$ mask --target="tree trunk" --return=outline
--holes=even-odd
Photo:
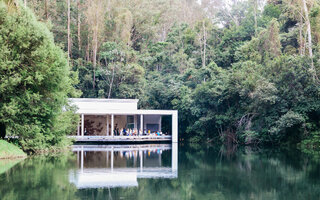
[[[203,35],[202,37],[201,33],[198,34],[199,39],[200,53],[202,63],[202,67],[204,62],[203,57],[204,59],[203,54],[203,40],[202,42],[203,38]]]
[[[80,55],[81,47],[81,18],[80,7],[81,9],[80,4],[80,0],[78,0],[78,47],[79,53]]]
[[[257,0],[254,0],[254,15],[255,29],[255,36],[257,36]]]
[[[48,12],[48,0],[45,0],[45,17],[47,21],[49,17]]]
[[[202,66],[205,67],[206,65],[206,44],[207,36],[205,24],[205,22],[203,19],[203,25],[202,23],[203,27],[203,61]]]
[[[306,53],[306,48],[307,44],[306,46],[307,36],[307,31],[306,30],[304,34],[303,47],[302,52],[303,50],[302,54],[303,53],[304,56]]]
[[[301,8],[300,20],[299,25],[299,44],[300,42],[299,47],[299,54],[302,55],[303,55],[303,40],[302,29],[303,19],[302,12],[303,14],[303,9]]]
[[[90,37],[88,33],[87,43],[86,54],[86,59],[88,63],[90,60]]]
[[[93,36],[93,89],[95,89],[95,73],[97,56],[98,40],[98,33],[94,31]]]
[[[27,0],[24,0],[24,6],[27,7]]]
[[[67,43],[68,47],[68,59],[70,58],[71,48],[70,33],[70,0],[67,0],[68,9],[67,16],[68,17],[67,22],[67,30],[68,44]]]
[[[114,70],[115,66],[113,66],[112,76],[110,84],[109,92],[108,95],[108,100],[111,96],[112,86],[113,85],[114,75]]]
[[[315,68],[313,63],[313,59],[312,44],[311,26],[310,24],[308,9],[306,4],[306,0],[302,0],[303,5],[305,14],[305,19],[307,27],[308,42],[308,46],[309,56],[311,59],[311,70],[313,74],[314,78],[318,79],[317,76]]]
[[[0,123],[0,138],[4,139],[6,135],[6,125],[4,123]]]

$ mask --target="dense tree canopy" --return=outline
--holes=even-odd
[[[305,147],[319,147],[320,110],[319,71],[319,59],[320,3],[314,0],[247,0],[223,1],[217,0],[195,1],[135,0],[131,1],[117,0],[80,0],[52,1],[26,0],[26,5],[35,12],[39,20],[44,21],[53,33],[55,42],[68,52],[73,71],[78,74],[79,82],[75,87],[82,91],[82,97],[116,98],[140,98],[140,108],[169,109],[179,109],[179,131],[182,137],[195,141],[219,141],[228,143],[261,144],[299,143]],[[50,111],[63,104],[60,97],[66,94],[60,92],[70,82],[67,76],[57,77],[49,75],[52,70],[67,70],[65,61],[59,50],[51,44],[52,40],[32,26],[42,26],[40,30],[46,30],[45,25],[38,22],[29,14],[15,22],[11,21],[27,12],[22,8],[20,13],[8,15],[3,9],[3,18],[13,23],[1,31],[11,32],[16,29],[17,35],[12,35],[13,49],[4,42],[1,49],[4,60],[6,51],[20,51],[17,58],[9,62],[8,66],[15,69],[12,73],[20,69],[14,68],[22,61],[28,63],[30,59],[41,62],[42,70],[29,76],[27,72],[22,73],[25,85],[35,85],[17,99],[0,107],[5,110],[1,115],[15,115],[15,107],[21,98],[27,106],[31,106],[33,101],[41,102],[48,112],[40,112],[46,120],[58,114]],[[9,92],[11,85],[18,85],[22,92],[21,79],[13,74],[3,85]],[[54,104],[49,94],[44,92],[40,84],[58,84],[48,86],[59,100]],[[45,52],[34,54],[30,47],[45,48]],[[44,123],[33,118],[28,118],[34,124]],[[8,99],[14,93],[0,93]],[[41,43],[42,40],[50,40],[50,45]],[[49,81],[60,79],[59,83]],[[45,35],[51,35],[47,30]],[[16,119],[22,119],[19,114]]]
[[[61,49],[54,44],[53,37],[44,23],[38,22],[34,14],[27,8],[22,7],[19,3],[15,4],[5,3],[1,0],[0,5],[0,107],[0,125],[6,128],[7,132],[20,137],[21,144],[24,149],[36,150],[59,145],[64,141],[65,134],[69,132],[74,122],[72,119],[75,118],[71,111],[62,113],[62,107],[67,105],[67,96],[77,94],[73,87],[74,81],[71,76],[66,57]],[[71,109],[65,107],[66,111]]]

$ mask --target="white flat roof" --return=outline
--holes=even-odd
[[[74,103],[79,102],[84,102],[101,103],[101,102],[108,103],[138,103],[139,99],[107,99],[91,98],[69,98],[70,101]]]
[[[177,112],[177,110],[122,110],[108,110],[110,111],[102,110],[78,110],[76,113],[88,115],[108,115],[112,114],[117,115],[154,115],[171,115]]]
[[[71,104],[77,106],[78,110],[75,112],[79,114],[90,115],[112,115],[110,114],[119,115],[172,115],[178,112],[176,111],[178,110],[141,110],[137,109],[137,104],[139,100],[137,99],[106,99],[86,98],[71,98],[69,99],[71,103]]]

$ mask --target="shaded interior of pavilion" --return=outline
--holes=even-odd
[[[78,125],[77,133],[74,135],[81,136],[172,136],[172,117],[167,115],[139,115],[116,115],[114,114],[98,115],[80,114],[80,121]]]

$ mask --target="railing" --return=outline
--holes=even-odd
[[[167,141],[172,140],[172,136],[171,135],[159,136],[148,135],[146,136],[68,136],[69,138],[74,139],[77,141]]]

